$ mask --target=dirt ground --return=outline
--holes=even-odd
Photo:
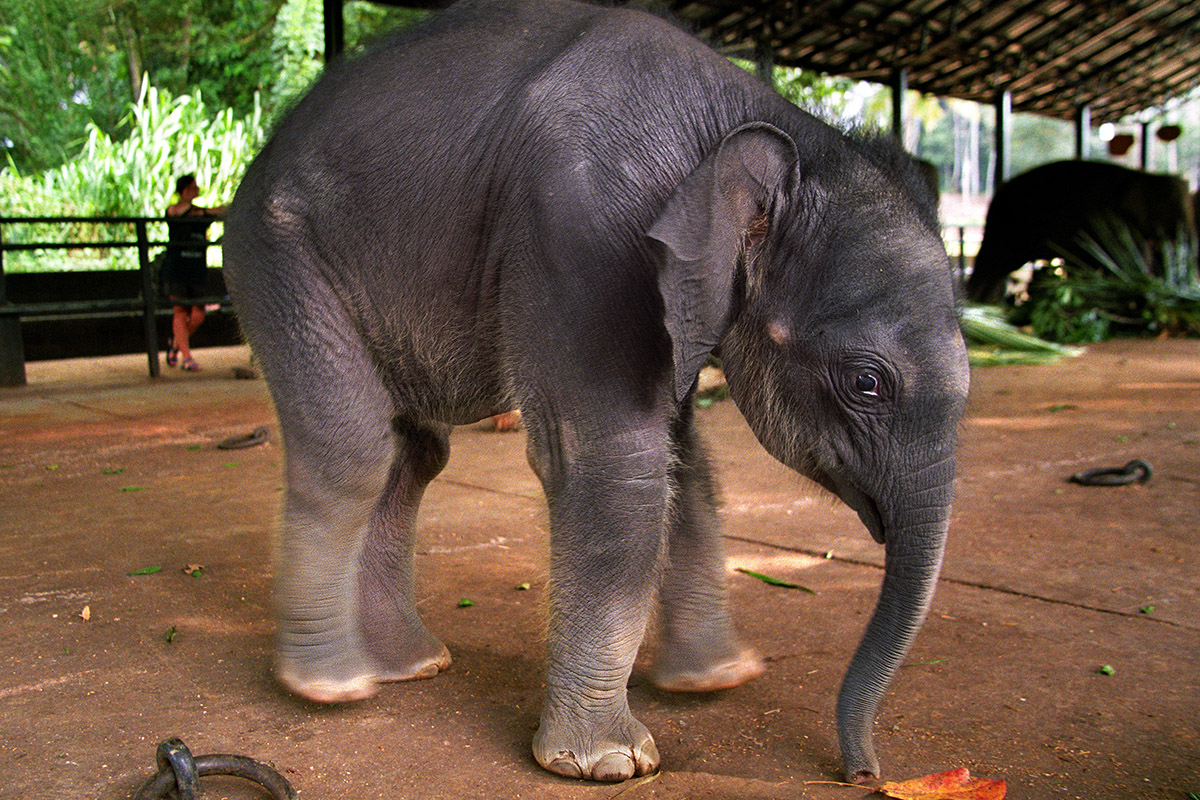
[[[742,631],[770,663],[763,678],[707,697],[658,693],[634,670],[630,706],[654,734],[663,758],[660,774],[622,785],[585,784],[539,770],[528,751],[541,704],[547,530],[541,489],[524,460],[524,436],[466,427],[454,432],[450,465],[426,495],[418,560],[420,608],[455,657],[452,669],[433,680],[388,686],[370,700],[343,707],[317,707],[286,696],[271,679],[271,537],[281,497],[280,450],[276,443],[238,451],[217,450],[214,443],[265,424],[278,433],[262,381],[232,379],[231,367],[247,362],[244,348],[198,352],[206,372],[148,380],[142,356],[29,364],[30,386],[0,392],[0,799],[129,798],[152,769],[157,742],[178,735],[198,754],[229,751],[272,762],[306,798],[720,798],[864,798],[865,790],[809,783],[837,779],[834,694],[878,591],[882,554],[853,514],[772,461],[755,441],[730,401],[697,413],[721,476],[730,579]],[[1010,798],[1183,798],[1200,786],[1200,341],[1109,342],[1059,366],[976,369],[968,418],[962,426],[959,490],[946,564],[932,614],[879,716],[876,739],[887,779],[902,780],[958,766],[1008,782]],[[1155,476],[1145,487],[1085,488],[1064,481],[1076,470],[1123,464],[1134,457],[1152,462]],[[206,798],[262,796],[235,779],[205,779]],[[816,594],[773,587],[735,571],[740,566],[805,585]]]

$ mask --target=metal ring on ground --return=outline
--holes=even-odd
[[[159,773],[147,780],[135,795],[134,800],[159,800],[176,797],[180,800],[196,800],[199,789],[197,777],[216,775],[239,777],[256,783],[264,788],[277,800],[297,800],[298,796],[291,784],[271,767],[249,758],[237,755],[215,754],[192,758],[186,746],[176,737],[159,744],[156,760],[159,766]]]
[[[1075,473],[1068,480],[1074,483],[1086,486],[1118,486],[1131,484],[1136,482],[1144,484],[1152,478],[1153,470],[1150,464],[1140,459],[1136,459],[1127,463],[1124,467],[1116,468],[1101,468]]]

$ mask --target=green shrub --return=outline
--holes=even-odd
[[[57,168],[38,175],[21,175],[12,164],[0,170],[0,216],[160,216],[171,202],[176,176],[194,172],[204,192],[200,204],[219,205],[231,200],[242,175],[265,138],[261,108],[257,103],[249,118],[235,119],[230,108],[215,112],[206,107],[200,92],[174,96],[145,82],[143,92],[121,121],[119,138],[110,137],[94,124],[90,126],[77,156]],[[6,252],[5,272],[136,268],[136,252],[131,249],[94,250]],[[132,225],[85,224],[5,225],[6,242],[79,242],[132,241]],[[149,236],[153,242],[166,238],[165,225],[151,225]]]

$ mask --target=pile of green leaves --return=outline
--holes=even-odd
[[[1082,349],[1047,341],[1017,328],[1006,320],[1004,308],[996,306],[969,305],[959,308],[959,320],[968,348],[968,356],[972,366],[994,366],[1016,364],[1043,364],[1052,363],[1064,357],[1073,357],[1082,354]]]
[[[1091,343],[1115,336],[1200,335],[1200,283],[1196,276],[1196,246],[1188,237],[1161,243],[1153,254],[1161,265],[1162,275],[1151,274],[1146,265],[1147,243],[1116,216],[1095,220],[1090,231],[1081,235],[1078,243],[1093,263],[1084,265],[1076,259],[1052,262],[1035,270],[1027,291],[1028,299],[1014,307],[1008,318],[1012,323],[1029,326],[1036,335],[1058,343]]]

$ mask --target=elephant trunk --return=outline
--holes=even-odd
[[[840,746],[847,780],[858,783],[880,777],[880,771],[872,740],[872,727],[883,697],[921,627],[931,604],[942,561],[948,525],[949,500],[939,507],[926,509],[931,517],[885,526],[885,575],[877,606],[844,678],[837,704],[837,718]]]

